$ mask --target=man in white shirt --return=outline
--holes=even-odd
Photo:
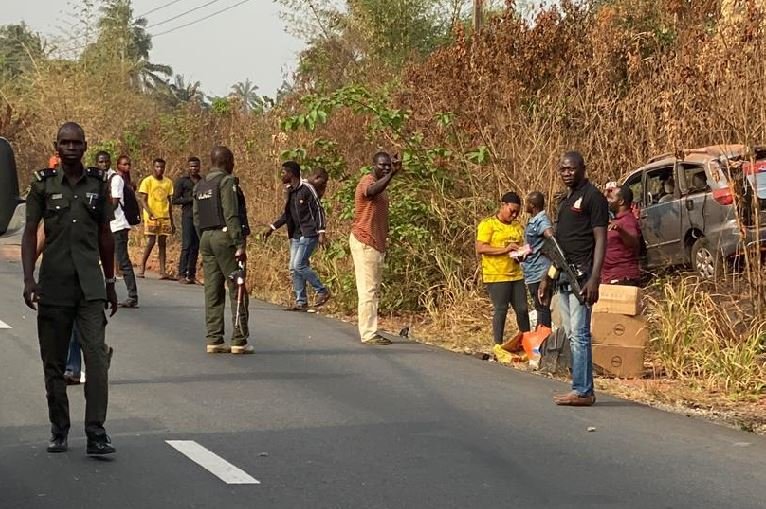
[[[115,240],[115,249],[118,266],[121,270],[128,293],[128,298],[118,305],[122,308],[138,308],[138,297],[136,279],[132,263],[129,256],[128,247],[128,240],[131,227],[125,216],[124,209],[124,192],[125,180],[123,176],[129,173],[131,165],[130,158],[124,155],[119,157],[117,166],[118,171],[111,169],[110,155],[104,151],[97,153],[97,166],[107,173],[111,200],[114,207],[114,219],[109,224]]]

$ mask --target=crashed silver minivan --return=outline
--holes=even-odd
[[[713,279],[724,273],[725,262],[742,254],[745,247],[757,246],[766,250],[766,145],[751,149],[742,145],[719,145],[696,149],[688,149],[651,158],[646,165],[628,174],[620,182],[632,188],[635,207],[642,231],[642,256],[645,269],[681,265],[690,266],[704,279]]]

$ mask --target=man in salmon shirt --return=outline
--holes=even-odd
[[[349,242],[355,270],[355,277],[358,296],[358,327],[362,343],[368,345],[388,345],[392,342],[377,332],[378,313],[383,267],[389,229],[389,199],[386,191],[394,176],[402,169],[402,163],[396,154],[393,158],[386,152],[381,151],[374,155],[372,172],[361,179],[355,190],[355,213]]]

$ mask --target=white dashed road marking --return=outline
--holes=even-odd
[[[0,321],[0,329],[9,329],[12,327],[10,326],[1,320]]]
[[[260,484],[260,482],[245,472],[194,441],[188,440],[167,440],[166,442],[175,449],[228,484]]]

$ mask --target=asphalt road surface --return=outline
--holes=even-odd
[[[320,316],[287,312],[260,302],[251,302],[251,329],[257,353],[250,356],[206,355],[204,345],[202,288],[140,279],[140,310],[120,310],[107,327],[107,341],[115,347],[107,427],[119,452],[108,460],[85,456],[82,386],[70,387],[72,427],[69,452],[55,455],[44,452],[49,430],[34,314],[23,305],[20,262],[7,256],[0,263],[0,508],[403,508],[588,508],[592,507],[679,508],[762,508],[766,506],[766,440],[761,437],[601,395],[594,408],[558,408],[550,400],[567,385],[419,344],[400,342],[385,348],[359,345],[354,327]]]

